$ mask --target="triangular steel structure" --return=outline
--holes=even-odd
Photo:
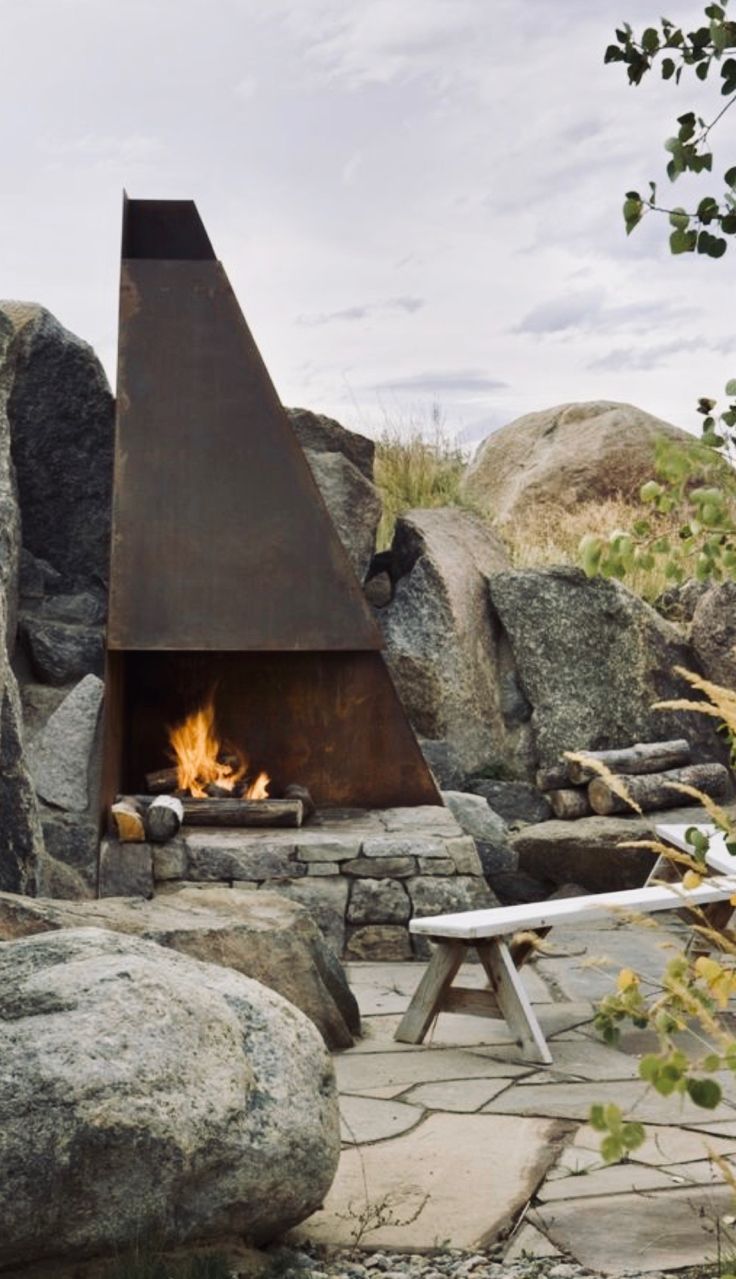
[[[193,202],[125,200],[124,206],[120,307],[117,419],[107,657],[103,799],[142,788],[146,772],[167,765],[165,729],[204,689],[217,687],[223,726],[273,778],[308,785],[319,807],[388,807],[439,803],[440,799],[380,652],[382,636]]]
[[[192,202],[125,200],[118,375],[118,408],[108,648],[264,651],[373,650],[382,647],[379,631],[235,297]]]

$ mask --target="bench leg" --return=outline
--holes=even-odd
[[[488,942],[477,942],[475,947],[481,962],[492,984],[499,1006],[508,1025],[520,1044],[525,1059],[552,1065],[553,1059],[513,959],[505,942],[495,940]]]
[[[430,1025],[441,1009],[443,999],[465,957],[466,947],[462,942],[450,941],[437,942],[436,949],[394,1036],[397,1041],[412,1044],[421,1044]]]

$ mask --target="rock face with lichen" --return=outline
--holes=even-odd
[[[120,1254],[142,1238],[155,1238],[165,1248],[192,1240],[210,1242],[232,1234],[263,1244],[307,1217],[319,1206],[335,1175],[339,1153],[339,1122],[333,1067],[318,1031],[304,1015],[271,990],[235,972],[168,951],[154,943],[93,928],[67,930],[0,944],[0,1055],[4,1085],[0,1091],[0,1252],[4,1268],[14,1268]]]

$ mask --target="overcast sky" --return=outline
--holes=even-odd
[[[669,257],[663,223],[653,217],[627,241],[620,214],[623,192],[664,175],[663,143],[677,114],[693,107],[713,116],[709,86],[648,84],[629,90],[623,69],[601,63],[614,26],[626,18],[638,27],[659,18],[659,0],[108,0],[0,0],[1,147],[0,295],[38,301],[96,347],[114,384],[121,189],[135,197],[194,198],[284,402],[331,413],[358,430],[430,421],[435,404],[449,429],[472,441],[525,412],[572,400],[625,399],[692,430],[696,396],[717,393],[736,370],[732,283],[736,248],[722,261]],[[734,162],[729,116],[715,140],[718,174]],[[679,0],[667,6],[668,17],[697,20],[703,3]],[[674,204],[687,202],[682,182],[672,192]]]

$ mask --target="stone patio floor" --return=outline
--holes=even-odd
[[[341,1100],[344,1147],[336,1180],[324,1206],[293,1235],[325,1244],[417,1252],[447,1247],[474,1249],[505,1239],[504,1260],[565,1256],[606,1275],[693,1267],[716,1257],[716,1223],[735,1211],[733,1198],[707,1150],[736,1159],[736,1079],[721,1078],[725,1097],[716,1111],[704,1111],[686,1100],[660,1097],[638,1078],[638,1058],[655,1046],[651,1031],[626,1031],[616,1049],[604,1045],[591,1025],[593,1002],[612,988],[615,973],[624,965],[657,978],[671,949],[682,945],[681,925],[661,916],[653,926],[606,922],[587,929],[555,930],[550,936],[551,952],[524,969],[524,979],[555,1058],[551,1068],[525,1064],[504,1023],[458,1014],[441,1014],[424,1046],[396,1044],[392,1035],[424,969],[417,963],[353,963],[347,970],[364,1018],[364,1038],[351,1050],[334,1057]],[[627,1163],[606,1167],[599,1154],[599,1136],[585,1123],[592,1103],[611,1100],[646,1125],[647,1139]],[[462,973],[465,984],[484,984],[479,966],[468,964]]]

